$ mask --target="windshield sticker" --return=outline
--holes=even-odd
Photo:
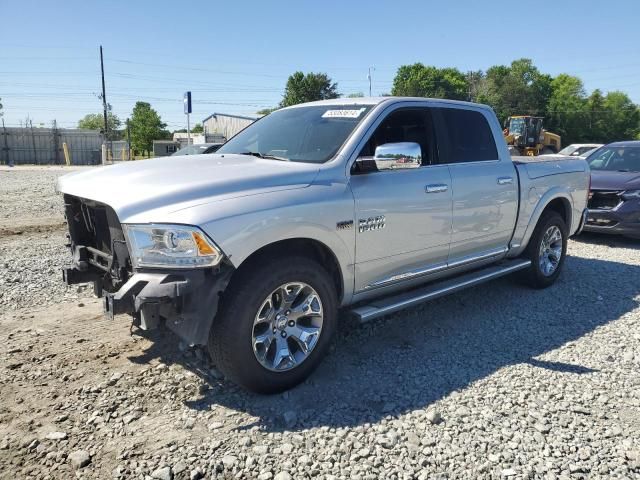
[[[349,110],[345,109],[333,110],[327,110],[322,116],[322,118],[358,118],[367,108],[361,108],[359,109],[353,109]]]

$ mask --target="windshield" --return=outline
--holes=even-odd
[[[515,135],[524,135],[525,125],[525,120],[522,118],[511,118],[509,125],[509,133]]]
[[[573,145],[570,145],[566,147],[558,152],[558,154],[562,155],[566,155],[568,156],[573,154],[577,149],[577,147]]]
[[[372,107],[371,105],[324,105],[322,106],[307,106],[275,111],[249,126],[227,142],[217,153],[246,154],[297,162],[323,163],[333,157],[354,129]]]
[[[592,170],[621,171],[631,171],[636,172],[640,171],[640,145],[636,146],[613,147],[602,147],[589,156],[587,160]]]
[[[171,156],[188,155],[192,155],[205,153],[204,152],[212,145],[208,144],[200,144],[196,145],[191,145],[178,150]]]
[[[561,155],[574,156],[579,156],[589,152],[596,149],[599,145],[584,145],[582,146],[570,145],[559,151],[558,153]]]

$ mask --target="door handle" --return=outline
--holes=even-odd
[[[496,180],[499,185],[503,185],[512,184],[513,182],[513,178],[511,177],[500,177]]]
[[[426,185],[425,189],[425,193],[437,193],[446,192],[448,189],[448,185],[444,184],[432,184],[430,185]]]

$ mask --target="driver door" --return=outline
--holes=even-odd
[[[428,107],[396,108],[380,122],[360,152],[359,157],[372,157],[376,147],[401,142],[411,142],[420,144],[422,155],[422,165],[416,168],[385,170],[358,171],[357,162],[352,172],[350,183],[355,203],[356,219],[355,294],[376,290],[397,288],[409,281],[446,268],[452,225],[452,201],[451,178],[448,166],[437,164],[435,138],[431,113]]]

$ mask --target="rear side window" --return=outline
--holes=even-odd
[[[437,108],[435,113],[437,119],[438,143],[441,163],[459,163],[480,161],[497,160],[498,156],[494,138],[487,120],[482,113],[471,110],[448,108]]]

